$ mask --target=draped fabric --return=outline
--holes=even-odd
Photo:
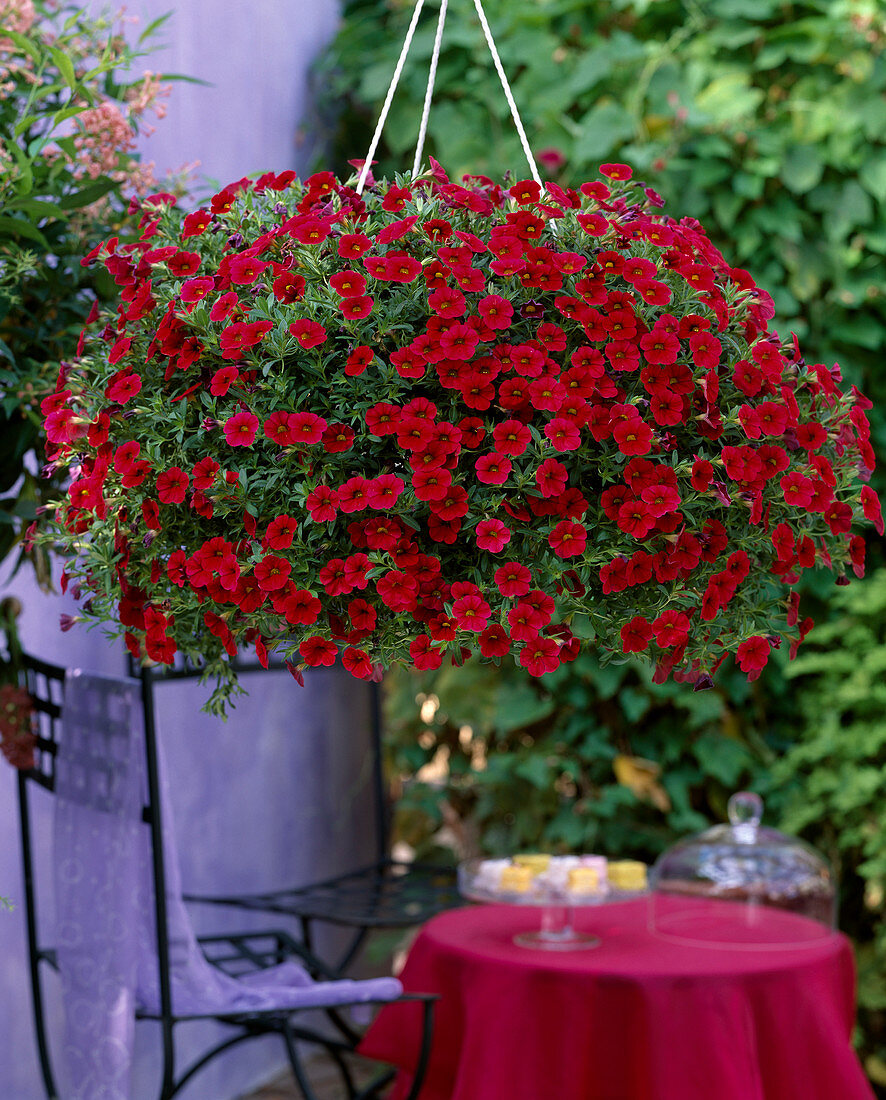
[[[56,764],[55,860],[57,907],[57,947],[66,1023],[62,1072],[68,1077],[62,1094],[71,1100],[130,1100],[130,1076],[136,1007],[152,1014],[160,1011],[150,830],[141,818],[146,792],[144,737],[139,683],[72,671],[67,677],[63,710],[64,731]],[[175,1015],[215,1015],[292,1010],[396,999],[403,990],[396,978],[316,983],[299,963],[291,961],[235,979],[214,968],[202,953],[182,899],[181,882],[164,759],[157,744],[172,1002]]]

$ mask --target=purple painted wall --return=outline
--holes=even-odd
[[[173,798],[185,887],[198,893],[255,890],[310,880],[360,863],[372,853],[372,833],[365,826],[365,802],[358,793],[365,780],[368,689],[338,670],[317,670],[300,690],[286,673],[250,676],[251,693],[226,725],[199,713],[199,690],[171,684],[161,688],[159,720],[173,779]],[[306,167],[307,146],[298,142],[299,125],[308,112],[308,65],[336,29],[336,0],[185,0],[161,34],[167,48],[144,61],[151,69],[187,73],[212,82],[212,87],[178,84],[169,100],[169,115],[145,145],[146,159],[156,161],[158,174],[199,158],[203,174],[224,183],[257,170]],[[32,1033],[25,961],[24,914],[20,904],[12,914],[0,912],[0,1098],[38,1100],[42,1097]],[[28,649],[52,661],[115,674],[123,670],[123,656],[96,631],[58,632],[59,613],[77,611],[71,599],[42,595],[25,574],[8,583],[0,572],[0,593],[15,593],[25,603],[21,634]],[[284,1063],[275,1041],[261,1040],[226,1056],[182,1093],[184,1100],[229,1100],[271,1076]],[[0,895],[21,898],[14,774],[0,761]],[[145,1100],[155,1094],[156,1039],[147,1023],[138,1028],[133,1100]],[[146,22],[169,10],[169,0],[129,0],[128,11]],[[193,1024],[181,1031],[194,1050],[213,1032],[213,1025]],[[221,911],[199,913],[198,931],[223,929]],[[39,831],[41,846],[50,845],[50,817],[42,813]],[[53,1027],[59,1027],[58,1007],[52,998]]]

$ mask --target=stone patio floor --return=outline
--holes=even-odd
[[[342,1100],[344,1092],[340,1076],[326,1059],[318,1058],[309,1064],[312,1084],[316,1090],[319,1100]],[[244,1096],[239,1100],[303,1100],[302,1094],[298,1089],[291,1072],[286,1073],[255,1092]],[[360,1084],[368,1083],[377,1073],[379,1066],[355,1061],[352,1064],[356,1081]]]

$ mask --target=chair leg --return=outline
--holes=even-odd
[[[419,1055],[413,1077],[412,1085],[405,1100],[416,1100],[422,1088],[427,1070],[430,1056],[433,1036],[433,1015],[435,1001],[427,1000],[423,1002],[423,1016],[422,1039]]]
[[[292,1033],[291,1025],[288,1020],[282,1020],[281,1025],[281,1033],[285,1044],[288,1057],[294,1076],[305,1100],[319,1100],[308,1079],[300,1056],[298,1052],[295,1039]]]

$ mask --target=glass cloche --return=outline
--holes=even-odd
[[[763,801],[756,793],[742,792],[731,796],[728,805],[729,824],[716,826],[696,836],[682,840],[659,857],[650,874],[650,927],[655,934],[680,942],[711,947],[783,948],[814,944],[833,934],[836,926],[836,897],[833,871],[823,856],[805,842],[761,825]]]

